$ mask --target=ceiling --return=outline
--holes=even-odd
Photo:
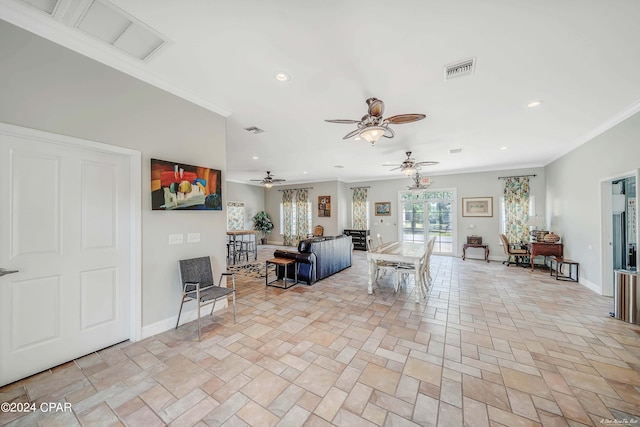
[[[112,0],[113,4],[170,41],[144,62],[127,56],[17,0],[0,0],[1,17],[227,116],[227,179],[239,182],[262,178],[268,170],[288,184],[328,180],[351,182],[403,177],[384,163],[400,164],[409,150],[417,161],[436,161],[440,164],[423,168],[423,175],[435,175],[544,166],[640,109],[640,24],[640,3],[636,0],[539,0],[534,2],[506,0],[401,0],[397,1],[221,0]],[[356,126],[328,123],[324,119],[360,119],[367,111],[366,99],[374,96],[386,102],[385,116],[422,112],[428,118],[414,123],[391,125],[397,136],[374,143],[341,138]],[[474,74],[444,81],[444,66],[472,58],[476,59]],[[289,82],[278,82],[273,75],[280,70],[292,76]],[[265,131],[256,135],[244,129],[252,125]],[[62,6],[89,0],[60,0]],[[543,101],[537,108],[526,106],[533,100]]]

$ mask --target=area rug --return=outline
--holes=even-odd
[[[228,270],[238,275],[254,278],[265,278],[265,262],[255,262],[253,263],[246,264],[235,266],[229,266]],[[269,265],[269,272],[270,276],[275,275],[275,265]]]

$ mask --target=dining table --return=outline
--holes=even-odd
[[[368,290],[369,295],[373,294],[373,283],[375,279],[376,271],[376,261],[383,261],[395,263],[413,264],[416,272],[420,270],[420,261],[424,256],[427,249],[426,243],[416,242],[387,242],[376,247],[367,252],[367,259],[369,263]],[[421,297],[426,297],[427,289],[427,285],[423,282],[423,278],[416,274],[416,302],[420,302]]]

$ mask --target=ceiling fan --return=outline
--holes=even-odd
[[[384,106],[384,102],[376,98],[370,98],[366,100],[368,107],[368,113],[363,116],[361,120],[338,119],[334,120],[325,120],[325,122],[347,124],[357,124],[357,129],[345,135],[342,139],[347,139],[358,136],[373,144],[382,137],[391,138],[395,137],[395,132],[389,126],[389,124],[401,124],[408,123],[424,119],[427,116],[423,114],[404,114],[383,118]]]
[[[386,164],[382,166],[396,166],[389,171],[400,169],[405,175],[410,176],[418,171],[423,166],[429,166],[436,165],[440,162],[430,161],[416,162],[411,156],[412,152],[407,150],[406,154],[407,158],[399,165],[392,165]]]
[[[259,179],[253,179],[249,181],[253,181],[260,182],[264,185],[265,188],[271,188],[275,182],[276,183],[284,182],[287,180],[273,178],[270,171],[266,171],[267,174],[265,178]]]
[[[407,187],[409,190],[418,191],[427,189],[431,184],[431,179],[427,177],[423,177],[419,172],[416,172],[414,176],[412,177],[413,183],[413,185]]]

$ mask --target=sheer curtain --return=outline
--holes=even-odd
[[[357,230],[364,230],[368,228],[367,219],[367,198],[368,192],[367,188],[359,187],[355,187],[353,190],[353,228]]]
[[[509,242],[513,242],[528,241],[528,218],[530,190],[528,177],[509,177],[505,179],[504,191],[505,213],[505,233]]]
[[[283,244],[286,246],[293,246],[293,200],[296,190],[288,189],[283,190]]]

